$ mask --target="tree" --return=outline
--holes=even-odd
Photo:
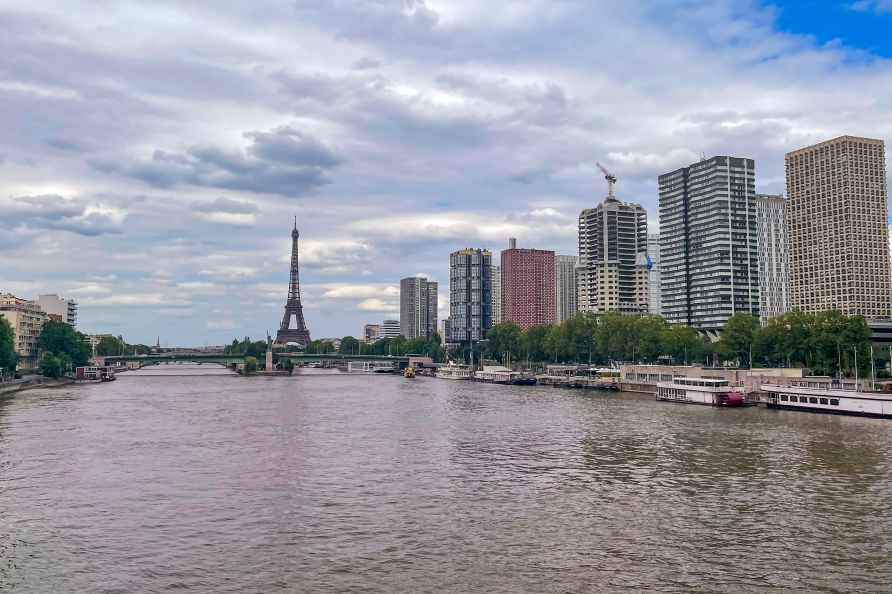
[[[526,359],[531,362],[542,362],[550,359],[546,349],[545,340],[550,330],[550,326],[533,326],[524,332],[521,344]]]
[[[0,315],[0,376],[5,375],[12,375],[15,371],[17,359],[14,342],[14,331],[11,325],[1,313]]]
[[[52,353],[56,355],[66,354],[73,364],[79,366],[86,365],[91,355],[89,344],[85,341],[85,335],[75,331],[73,327],[66,323],[54,320],[50,320],[44,324],[41,334],[38,340],[39,351]]]
[[[64,371],[62,359],[51,352],[45,352],[40,360],[39,371],[41,375],[52,378],[57,378],[63,375]]]
[[[501,362],[506,362],[506,355],[516,358],[521,355],[521,342],[523,334],[522,330],[513,322],[503,322],[492,327],[487,334],[487,346],[486,353],[487,357],[497,360]]]
[[[100,340],[96,347],[96,356],[120,356],[126,354],[126,345],[122,339],[109,336],[107,336],[100,339]]]
[[[246,356],[244,360],[244,370],[246,375],[250,373],[256,372],[258,367],[258,363],[256,357],[250,356]]]
[[[341,341],[339,353],[345,355],[360,354],[361,346],[359,340],[352,336],[345,336]]]
[[[662,333],[663,353],[671,357],[671,362],[675,364],[687,364],[696,361],[700,361],[706,353],[706,343],[696,330],[688,326],[676,325],[665,328]]]
[[[661,316],[648,315],[637,318],[635,323],[637,330],[636,360],[641,360],[649,362],[656,362],[664,352],[664,347],[663,340],[664,332],[668,327],[667,323]]]
[[[757,317],[745,313],[736,313],[729,318],[724,327],[719,344],[719,353],[724,357],[730,358],[736,357],[738,361],[745,361],[751,366],[750,356],[760,324]]]

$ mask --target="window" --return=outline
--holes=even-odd
[[[819,401],[819,403],[823,405],[827,405],[828,403],[828,399],[826,398],[820,398]]]
[[[786,395],[781,395],[780,398],[780,400],[784,402],[788,401],[788,396]]]
[[[830,399],[829,401],[830,405],[834,406],[838,406],[839,404],[839,400],[837,399]]]
[[[816,397],[811,397],[807,400],[809,400],[809,403],[815,404],[818,403],[818,398]]]
[[[789,396],[790,402],[798,402],[798,397],[796,396]]]

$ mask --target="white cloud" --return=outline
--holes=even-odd
[[[121,293],[105,297],[86,298],[81,302],[81,306],[167,306],[190,305],[191,301],[178,297],[173,297],[165,295],[161,293]]]
[[[67,292],[73,295],[84,295],[107,294],[112,292],[112,289],[106,286],[95,284],[88,284],[86,285],[82,285],[68,290]]]
[[[253,213],[239,213],[217,212],[197,212],[193,214],[195,217],[209,222],[237,226],[253,226],[256,222],[258,217]]]
[[[399,312],[399,303],[389,302],[380,299],[372,298],[370,299],[366,299],[360,302],[357,306],[358,310],[373,312]]]
[[[778,30],[774,9],[756,0],[592,2],[431,0],[423,2],[281,2],[257,11],[237,3],[141,5],[115,12],[116,27],[95,27],[109,18],[103,3],[81,3],[75,11],[48,4],[20,6],[0,37],[0,68],[4,73],[0,162],[7,194],[0,197],[0,263],[3,285],[29,295],[70,290],[80,300],[83,323],[100,332],[105,327],[152,344],[159,333],[172,342],[231,339],[236,330],[256,336],[277,325],[287,294],[293,216],[300,228],[302,298],[313,335],[356,334],[364,321],[397,311],[398,280],[418,270],[440,281],[441,317],[448,294],[448,253],[462,247],[501,248],[512,235],[523,245],[575,254],[577,214],[603,199],[607,189],[596,160],[619,176],[618,197],[647,207],[652,231],[658,220],[656,176],[710,154],[741,154],[756,158],[758,191],[783,192],[783,153],[845,132],[892,139],[892,62],[838,42],[827,44]],[[854,10],[888,10],[889,0],[844,2]],[[240,320],[245,328],[230,328],[220,320]],[[592,36],[590,23],[609,23]],[[134,317],[126,306],[143,308]]]

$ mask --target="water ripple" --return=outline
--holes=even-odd
[[[175,377],[124,375],[113,384],[30,391],[0,402],[0,589],[15,592],[643,592],[821,592],[888,591],[892,578],[892,522],[886,513],[891,482],[892,422],[751,409],[734,411],[654,402],[650,397],[478,385],[427,379],[322,375],[254,379],[215,375],[187,376],[179,365]]]

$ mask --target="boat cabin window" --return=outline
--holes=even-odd
[[[828,399],[826,398],[820,398],[819,401],[819,403],[823,405],[827,405],[828,403]]]
[[[839,405],[839,400],[837,399],[830,399],[830,405],[837,406]]]
[[[816,397],[810,397],[809,399],[809,403],[815,404],[818,403],[818,398]]]
[[[784,402],[788,401],[788,396],[786,395],[781,395],[780,398],[780,400]]]
[[[790,402],[798,402],[798,397],[796,396],[790,396],[789,398]]]

